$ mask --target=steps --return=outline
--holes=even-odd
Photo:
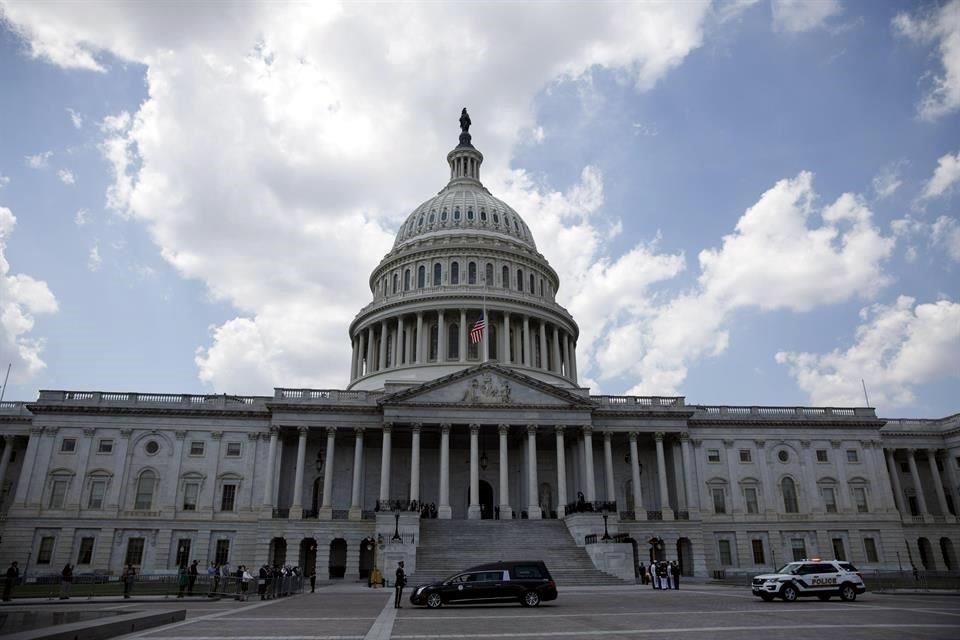
[[[439,581],[471,566],[503,560],[543,560],[559,587],[582,585],[619,585],[626,584],[623,580],[596,569],[585,549],[576,546],[562,520],[442,520],[421,520],[416,573],[410,577],[410,585]]]

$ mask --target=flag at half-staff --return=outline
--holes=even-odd
[[[480,317],[473,326],[470,331],[470,336],[472,344],[479,344],[482,340],[483,334],[485,327],[485,319],[483,314]]]

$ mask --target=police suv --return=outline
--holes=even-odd
[[[768,602],[779,596],[785,601],[792,602],[799,597],[817,597],[823,601],[829,600],[831,596],[838,596],[844,601],[854,601],[857,595],[866,591],[862,577],[854,566],[848,562],[838,561],[825,561],[818,558],[788,563],[775,573],[755,576],[752,581],[752,593]]]

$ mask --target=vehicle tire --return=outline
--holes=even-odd
[[[852,585],[848,584],[843,584],[840,588],[840,597],[842,601],[849,602],[855,601],[857,596],[856,591]]]
[[[439,593],[432,593],[427,596],[426,603],[428,607],[434,609],[442,607],[442,599]]]
[[[824,602],[829,601],[830,597],[831,597],[830,594],[821,594],[817,596],[819,600]]]
[[[790,584],[786,584],[781,588],[780,595],[783,600],[787,602],[793,602],[797,600],[799,593],[797,589],[794,585]]]
[[[538,606],[540,602],[540,598],[539,594],[535,591],[528,591],[522,596],[521,603],[522,605],[528,607],[534,607]]]
[[[766,593],[761,593],[760,595],[761,599],[765,602],[771,602],[774,600],[774,596],[772,594]]]

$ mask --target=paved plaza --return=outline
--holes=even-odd
[[[400,611],[392,608],[392,592],[342,584],[322,587],[316,592],[273,601],[156,600],[123,604],[115,602],[71,602],[67,607],[118,609],[144,611],[165,608],[187,608],[186,621],[123,637],[132,640],[222,640],[286,639],[295,640],[356,640],[380,638],[414,639],[499,638],[640,638],[664,636],[701,639],[762,637],[766,640],[784,638],[902,639],[913,638],[954,640],[960,636],[960,596],[910,593],[888,594],[865,594],[853,603],[809,601],[764,603],[752,597],[744,588],[696,584],[682,591],[658,592],[645,587],[585,587],[562,590],[558,600],[530,610],[516,605],[448,606],[436,611],[412,606],[406,601]]]

